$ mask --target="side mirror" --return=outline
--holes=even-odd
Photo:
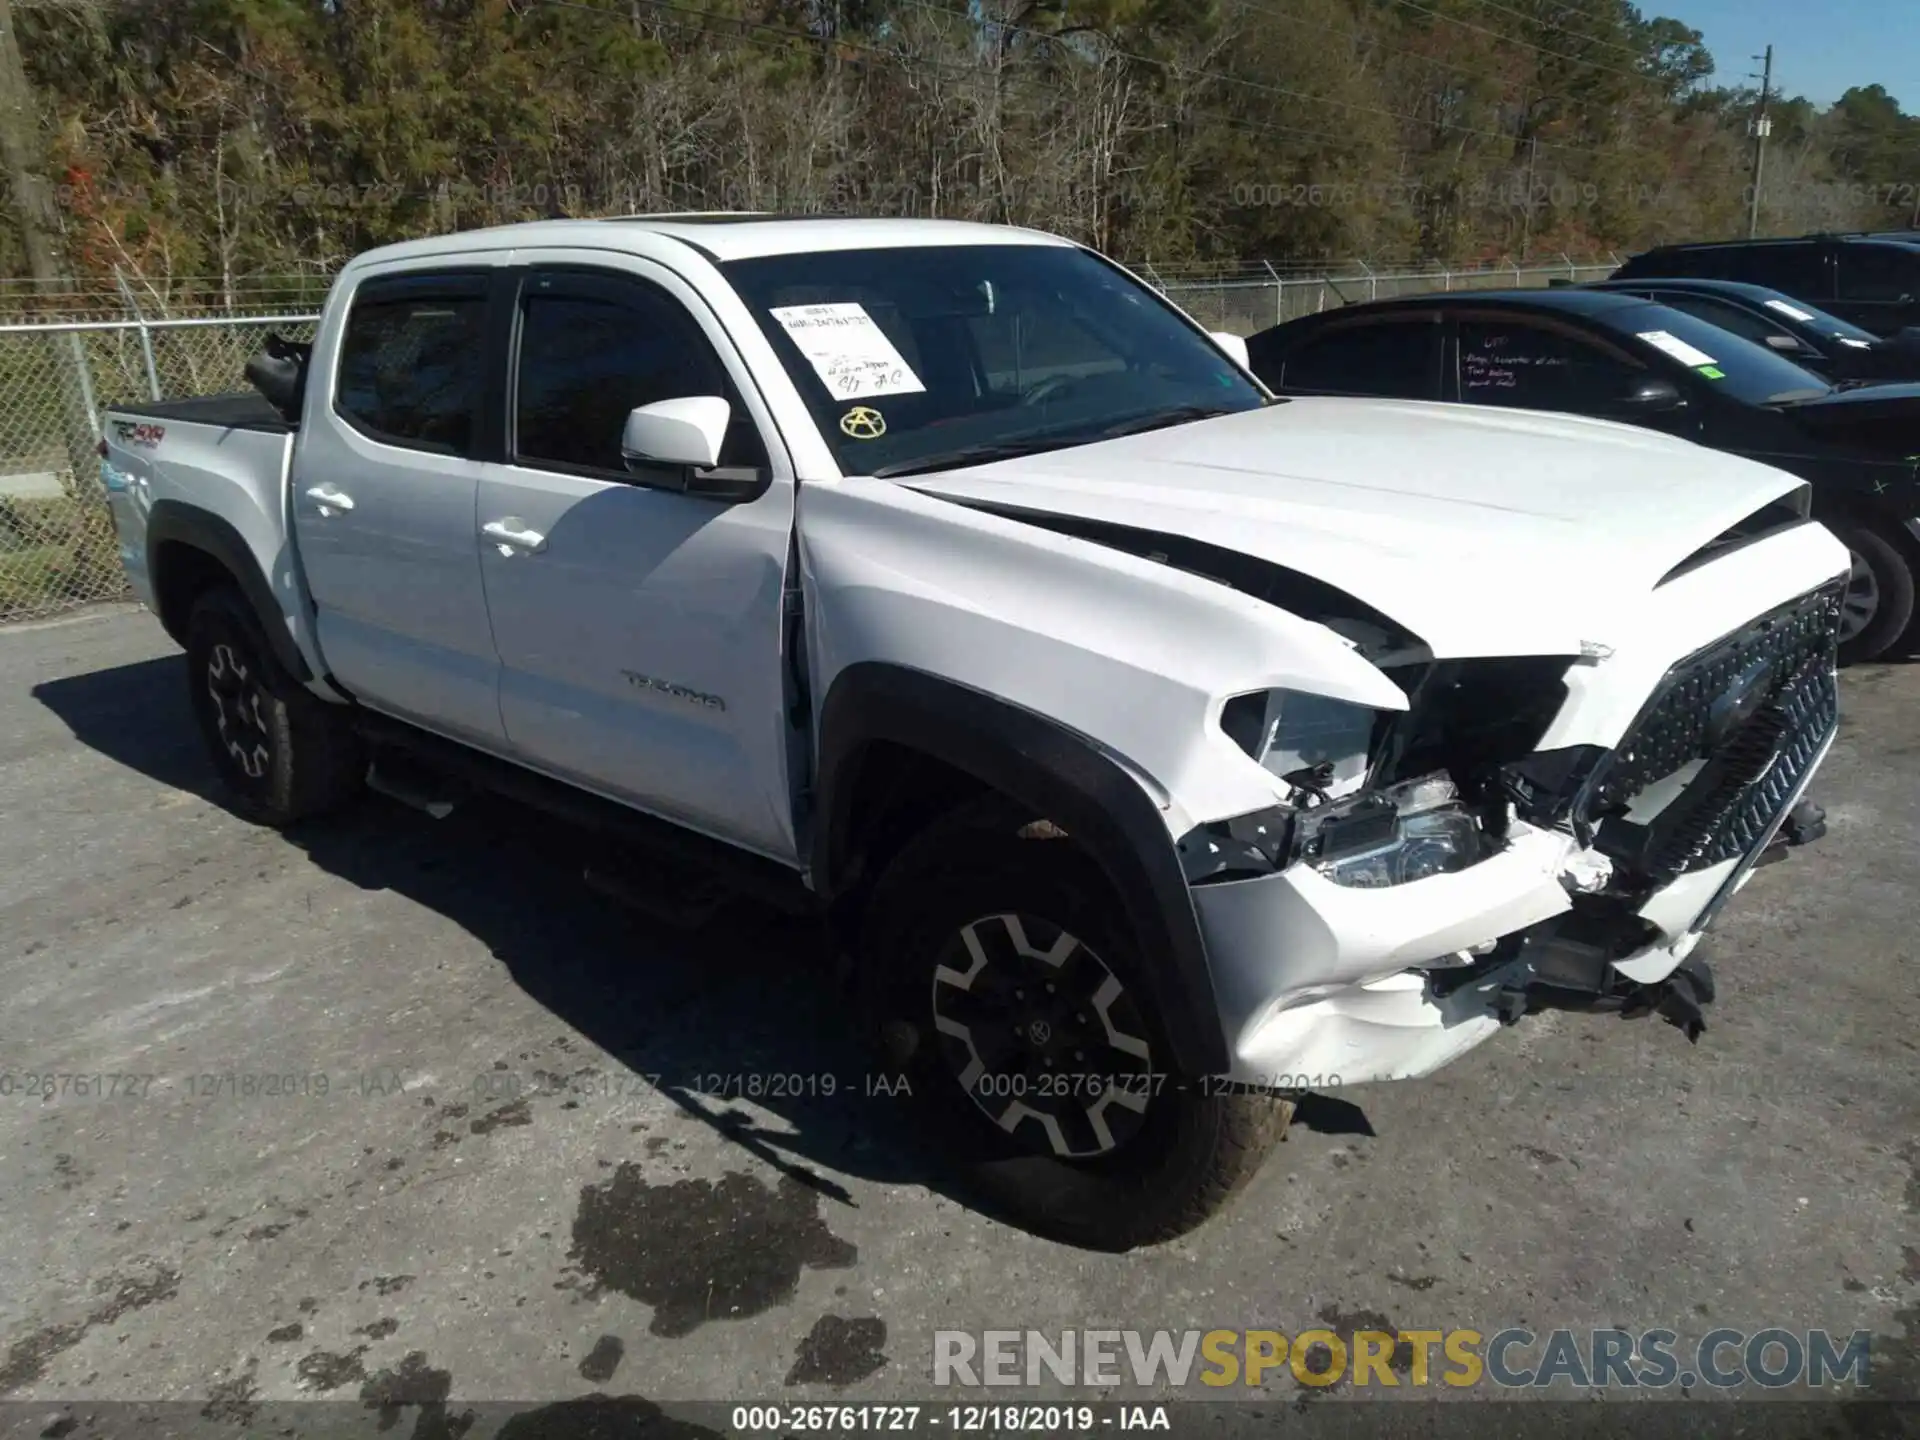
[[[1913,352],[1920,353],[1920,325],[1910,325],[1899,330],[1892,338],[1893,342],[1901,348]]]
[[[1650,414],[1680,408],[1686,403],[1680,389],[1665,378],[1651,377],[1639,381],[1616,402],[1621,410],[1635,415]]]
[[[1210,338],[1233,359],[1244,370],[1251,370],[1250,353],[1247,342],[1244,337],[1228,332],[1210,332]]]
[[[757,498],[770,484],[769,471],[759,467],[717,469],[732,418],[730,402],[716,395],[669,399],[636,408],[629,413],[623,429],[620,449],[627,469],[637,484],[721,501],[740,502]]]
[[[1766,336],[1765,342],[1769,348],[1784,353],[1803,353],[1807,348],[1795,337],[1781,333],[1773,333]]]
[[[300,421],[307,364],[311,351],[311,345],[286,341],[277,334],[269,332],[263,351],[249,358],[244,367],[245,378],[290,425]]]
[[[640,466],[711,468],[717,465],[731,415],[730,403],[722,397],[702,396],[665,400],[636,408],[629,413],[623,431],[620,451],[630,470]]]

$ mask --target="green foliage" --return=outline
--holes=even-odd
[[[1656,239],[1726,233],[1744,225],[1750,92],[1706,88],[1714,67],[1696,31],[1620,0],[903,0],[96,0],[18,11],[69,265],[84,278],[120,275],[161,301],[216,300],[247,275],[323,274],[363,247],[407,236],[550,215],[717,208],[938,214],[1040,225],[1155,264],[1252,258],[1451,261],[1631,248]],[[1776,101],[1764,222],[1769,229],[1908,224],[1920,162],[1920,126],[1879,85],[1862,85],[1825,112],[1802,100]],[[0,261],[20,273],[18,244],[0,233]]]

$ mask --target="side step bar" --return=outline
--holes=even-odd
[[[624,877],[615,857],[596,867],[588,882],[603,894],[660,916],[708,916],[733,895],[748,898],[793,916],[819,915],[821,906],[796,870],[594,795],[377,713],[361,710],[354,726],[374,755],[368,779],[372,788],[441,819],[470,791],[495,793],[611,838],[617,846],[637,851],[633,873],[646,875],[655,882],[644,886]],[[664,901],[655,891],[671,892],[676,898]]]

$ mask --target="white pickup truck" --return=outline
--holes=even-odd
[[[934,1119],[927,1132],[993,1203],[1044,1233],[1102,1248],[1153,1242],[1196,1225],[1260,1164],[1301,1090],[1424,1075],[1542,1006],[1658,1013],[1696,1035],[1712,983],[1692,947],[1751,870],[1823,828],[1804,792],[1837,729],[1834,643],[1848,559],[1788,474],[1638,429],[1564,416],[1370,400],[1273,399],[1216,338],[1116,264],[1049,234],[946,222],[725,216],[552,221],[398,244],[358,257],[339,275],[310,348],[278,344],[249,373],[260,393],[114,409],[102,465],[133,586],[188,654],[191,704],[240,810],[275,825],[336,805],[366,782],[442,809],[460,786],[488,785],[610,825],[659,858],[684,919],[741,888],[827,919],[861,1019]]]

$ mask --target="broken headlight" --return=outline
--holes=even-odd
[[[1377,712],[1369,708],[1300,691],[1274,690],[1235,696],[1222,709],[1220,726],[1252,759],[1299,791],[1323,801],[1339,798],[1359,788],[1367,776]]]
[[[1338,885],[1381,889],[1467,868],[1487,855],[1489,844],[1478,818],[1460,802],[1452,779],[1438,773],[1368,795],[1320,815],[1310,811],[1301,851],[1318,872]]]

